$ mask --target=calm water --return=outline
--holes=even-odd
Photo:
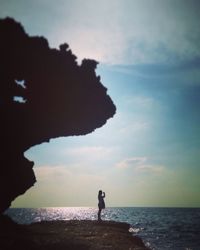
[[[124,208],[106,208],[101,219],[125,222],[130,223],[132,232],[142,238],[146,245],[155,250],[164,250],[168,249],[173,250],[200,250],[200,208]],[[97,219],[97,208],[47,208],[33,209],[27,208],[23,209],[19,208],[11,208],[6,211],[16,222],[23,224],[27,224],[44,220],[83,220],[88,219],[93,220]]]

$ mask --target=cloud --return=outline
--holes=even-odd
[[[185,61],[179,61],[175,60],[172,64],[167,64],[167,62],[161,63],[151,63],[146,64],[146,63],[134,65],[112,65],[112,70],[110,65],[110,69],[111,71],[121,73],[128,76],[129,75],[136,77],[138,77],[141,79],[152,81],[152,80],[157,81],[159,80],[160,82],[164,79],[168,79],[169,82],[173,81],[176,77],[177,81],[182,81],[182,84],[186,85],[190,84],[194,85],[198,85],[200,84],[199,79],[200,75],[199,71],[200,65],[200,58],[199,56],[191,59],[185,59]]]
[[[74,52],[79,56],[79,60],[86,58],[94,58],[100,62],[112,64],[125,64],[156,63],[180,61],[191,59],[200,55],[199,41],[200,37],[199,24],[199,2],[195,1],[179,0],[175,1],[143,0],[112,0],[108,1],[88,0],[84,2],[80,0],[72,1],[66,1],[60,0],[58,3],[52,0],[42,2],[38,0],[34,1],[27,1],[20,4],[17,2],[4,1],[0,11],[0,15],[4,17],[10,15],[24,22],[27,29],[31,34],[38,35],[43,35],[48,36],[51,46],[58,47],[60,43],[68,41]]]
[[[81,147],[77,147],[66,149],[64,149],[61,155],[61,156],[67,167],[70,171],[75,172],[81,174],[92,174],[97,175],[99,174],[100,176],[108,172],[113,162],[118,151],[118,147],[89,146],[83,146]]]
[[[88,157],[89,156],[96,155],[103,156],[111,154],[113,151],[113,149],[108,147],[96,146],[88,146],[84,147],[80,147],[72,148],[66,151],[68,152],[65,152],[69,155],[74,156],[84,156]]]
[[[117,167],[122,169],[133,168],[137,167],[137,166],[142,164],[146,162],[147,158],[146,160],[146,157],[131,157],[133,158],[128,158],[119,162],[118,164],[117,162]]]
[[[130,105],[134,107],[135,106],[139,106],[141,108],[146,109],[150,109],[154,108],[159,105],[158,100],[155,100],[154,98],[147,96],[142,96],[140,95],[136,96],[130,95],[132,96],[126,97],[126,101],[128,105]]]
[[[70,179],[72,176],[72,174],[70,170],[65,166],[60,165],[54,166],[46,166],[42,165],[44,166],[38,166],[34,168],[35,173],[38,179],[38,183],[41,182],[47,182],[48,184],[49,180],[51,182],[52,180],[56,181],[60,181],[64,179]]]
[[[67,21],[63,20],[63,25],[57,29],[59,33],[51,39],[54,44],[59,43],[55,40],[61,39],[66,40],[65,36],[70,38],[70,43],[74,51],[81,57],[91,57],[105,63],[114,64],[131,64],[160,62],[172,62],[175,60],[183,60],[192,58],[200,55],[200,49],[198,45],[200,34],[197,23],[199,19],[197,8],[198,3],[190,4],[186,1],[176,1],[176,4],[172,1],[165,2],[156,0],[150,1],[135,1],[129,0],[125,1],[121,0],[116,1],[112,0],[110,1],[89,1],[83,6],[78,0],[79,6],[75,3],[70,6],[73,14],[69,15]]]
[[[140,173],[144,173],[161,174],[164,170],[165,172],[165,167],[161,165],[156,165],[149,163],[149,161],[147,157],[131,157],[133,158],[128,158],[123,160],[116,164],[116,166],[117,168],[126,170],[127,169],[131,169],[135,171],[136,172]]]
[[[143,132],[147,130],[151,127],[151,123],[150,122],[142,121],[132,121],[125,125],[120,128],[119,127],[119,132],[120,134],[126,136],[124,135],[129,135],[130,137],[130,133],[132,135],[139,132]]]
[[[108,181],[106,176],[88,173],[82,173],[75,171],[69,170],[68,166],[60,165],[54,166],[42,165],[35,168],[35,172],[37,179],[37,183],[22,196],[18,197],[11,205],[19,207],[23,206],[28,207],[35,207],[64,206],[97,206],[97,193],[100,187],[104,187]]]
[[[158,173],[158,174],[163,172],[165,169],[165,167],[164,166],[156,165],[138,165],[135,169],[142,172]]]
[[[54,167],[45,165],[47,166],[39,166],[34,168],[35,172],[38,182],[36,185],[47,185],[47,187],[51,186],[52,191],[57,186],[66,186],[70,187],[70,190],[75,188],[75,187],[78,183],[81,185],[80,183],[87,183],[87,180],[90,183],[101,182],[106,178],[102,175],[98,175],[91,173],[80,172],[75,170],[74,169],[67,166],[61,165],[54,166]]]

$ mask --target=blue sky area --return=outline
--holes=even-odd
[[[22,1],[0,1],[0,18],[10,16],[21,22],[29,35],[45,36],[48,40],[51,47],[58,47],[62,42],[67,42],[80,63],[83,58],[92,58],[100,62],[96,73],[101,76],[101,82],[108,88],[108,92],[117,107],[117,114],[103,126],[92,133],[85,136],[58,138],[34,147],[25,152],[26,157],[35,162],[34,170],[37,178],[37,183],[22,196],[13,201],[13,207],[78,206],[97,206],[97,193],[100,188],[107,193],[106,202],[107,206],[163,206],[200,207],[200,184],[199,180],[200,172],[200,97],[200,2],[196,0],[170,0],[166,1],[154,0],[94,0]]]

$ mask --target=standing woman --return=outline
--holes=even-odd
[[[102,209],[105,209],[105,204],[104,200],[105,196],[105,192],[102,192],[102,190],[99,190],[98,197],[98,209],[99,207],[98,216],[98,221],[101,221],[101,213]]]

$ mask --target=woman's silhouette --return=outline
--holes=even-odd
[[[102,190],[99,190],[98,197],[98,209],[99,207],[98,216],[98,220],[101,221],[101,213],[102,209],[105,209],[105,204],[104,200],[105,196],[105,192],[102,192]]]

